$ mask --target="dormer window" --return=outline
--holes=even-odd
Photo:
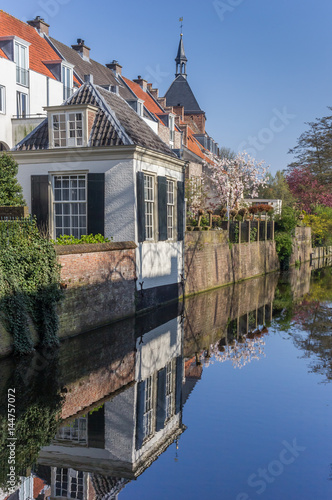
[[[143,117],[144,103],[142,100],[138,99],[137,104],[137,114],[141,117]]]
[[[66,105],[47,107],[43,108],[48,112],[48,124],[49,148],[53,148],[84,147],[88,145],[89,138],[94,122],[96,114],[98,108],[88,104],[76,105],[66,104]]]
[[[170,138],[170,142],[173,146],[174,142],[174,135],[175,119],[174,115],[169,114],[169,120]]]
[[[66,100],[70,97],[72,93],[73,81],[73,73],[71,68],[67,66],[62,65],[62,73],[63,93],[63,99]]]
[[[29,82],[28,75],[29,75],[28,68],[29,67],[28,60],[28,47],[16,41],[14,43],[14,60],[16,64],[16,82],[21,85],[28,86]]]
[[[83,146],[83,119],[82,112],[76,113],[70,112],[65,113],[52,114],[52,116],[53,147],[68,147]]]

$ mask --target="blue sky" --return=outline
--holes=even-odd
[[[125,0],[121,2],[95,0],[91,2],[84,0],[33,0],[29,2],[2,0],[1,9],[24,21],[41,14],[50,25],[50,35],[69,45],[75,43],[77,38],[83,38],[91,49],[91,57],[105,64],[116,58],[123,67],[123,74],[132,79],[140,74],[158,87],[162,96],[174,78],[176,53],[179,39],[179,17],[184,16],[184,44],[188,61],[188,80],[207,119],[206,130],[220,145],[234,149],[246,149],[259,160],[264,159],[271,167],[271,172],[285,168],[292,158],[286,151],[296,145],[296,140],[306,127],[304,123],[328,114],[327,106],[331,105],[332,77],[332,39],[331,34],[332,2],[325,0],[234,0],[207,1],[171,0],[167,2]]]

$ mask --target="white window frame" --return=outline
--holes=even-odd
[[[52,174],[52,181],[53,207],[53,232],[54,238],[60,235],[68,234],[79,238],[83,235],[87,235],[87,194],[88,186],[86,173],[63,173],[59,174]],[[85,218],[85,224],[80,224],[80,217]],[[65,224],[65,217],[69,217],[69,226]],[[79,186],[79,181],[84,181],[84,187]],[[64,184],[64,181],[68,181],[68,187]],[[80,191],[84,190],[84,198]],[[65,197],[63,191],[68,191]],[[60,185],[55,183],[60,181]],[[77,219],[77,224],[73,224]],[[64,228],[68,227],[68,231]],[[61,194],[58,197],[57,193]],[[77,184],[75,187],[75,180]],[[61,225],[59,223],[61,218]],[[75,205],[78,209],[74,208]]]
[[[27,93],[18,91],[16,93],[16,112],[17,118],[24,118],[28,117],[29,113],[29,97]],[[23,113],[23,109],[22,102],[23,104],[22,96],[25,96],[26,102],[26,111],[27,112]]]
[[[1,114],[5,114],[6,112],[6,90],[5,86],[0,85],[0,112]]]
[[[166,179],[167,185],[167,239],[169,240],[173,240],[174,238],[175,218],[175,181],[172,179],[167,179],[169,178]]]
[[[69,498],[76,499],[80,498],[83,500],[85,495],[84,494],[84,472],[75,470],[70,468],[60,468],[56,467],[55,472],[54,498]],[[72,496],[72,485],[75,490],[77,496]],[[82,491],[79,495],[78,492],[79,486],[81,486]],[[60,495],[56,494],[60,492]]]
[[[143,442],[150,438],[154,432],[154,376],[152,375],[145,380],[144,402],[143,425]]]
[[[61,67],[61,80],[63,84],[63,99],[64,101],[68,99],[72,94],[73,84],[73,71],[71,67],[62,64]]]
[[[81,110],[69,110],[71,111],[52,113],[51,116],[51,130],[52,144],[53,148],[74,147],[79,147],[84,146],[85,138],[85,113]],[[56,124],[58,124],[58,128],[54,128]],[[80,114],[81,120],[77,119]],[[73,133],[72,137],[69,136]],[[75,116],[73,121],[73,116]]]
[[[14,60],[16,64],[16,83],[28,87],[29,85],[29,47],[26,45],[14,39]]]
[[[141,117],[143,117],[144,113],[144,101],[140,99],[138,99],[137,102],[137,114]]]
[[[174,414],[174,376],[173,363],[171,360],[166,366],[166,405],[165,409],[166,409],[165,421],[169,420]]]
[[[144,209],[145,217],[145,222],[144,220],[145,227],[145,240],[150,241],[154,241],[155,237],[156,226],[155,222],[156,218],[155,216],[156,204],[156,180],[155,175],[144,173],[144,197],[145,211]]]
[[[85,417],[79,417],[68,424],[59,428],[56,437],[57,440],[63,440],[68,442],[75,443],[82,445],[87,445],[88,441],[88,419]]]
[[[175,130],[175,116],[171,114],[169,114],[169,120],[170,138],[170,144],[173,145],[174,145]]]

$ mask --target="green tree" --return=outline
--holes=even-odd
[[[295,200],[290,190],[284,174],[282,171],[278,170],[274,176],[270,173],[268,174],[267,187],[260,187],[258,197],[266,199],[278,199],[282,200],[282,207],[294,205]]]
[[[328,116],[316,119],[316,121],[307,123],[309,129],[301,134],[297,141],[297,145],[293,148],[289,150],[290,154],[294,155],[294,161],[287,166],[289,170],[306,167],[321,183],[332,185],[332,115]],[[332,107],[327,108],[332,112]]]
[[[5,152],[0,157],[0,206],[20,206],[25,205],[25,201],[23,197],[22,188],[18,182],[16,177],[18,172],[18,165],[11,155]]]

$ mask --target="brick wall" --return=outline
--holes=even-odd
[[[127,317],[135,315],[135,292],[136,264],[135,251],[136,245],[132,242],[114,242],[94,245],[79,245],[57,246],[56,250],[61,268],[61,283],[65,297],[58,306],[59,320],[59,337],[62,339],[76,335]],[[12,338],[5,329],[4,325],[0,322],[0,357],[12,353]],[[34,343],[39,343],[31,320],[30,327]]]
[[[200,291],[206,290],[270,272],[275,271],[279,269],[279,262],[275,249],[275,245],[274,241],[257,242],[238,245],[229,245],[227,241],[226,232],[222,231],[204,231],[200,232],[187,232],[185,238],[186,294],[196,293]]]
[[[24,217],[24,218],[29,216],[29,210],[27,206],[20,206],[16,207],[8,206],[0,206],[0,218],[5,217],[18,217],[20,218]]]
[[[59,334],[60,338],[74,335],[135,314],[135,282],[136,274],[135,245],[132,241],[122,243],[109,243],[97,245],[82,245],[60,246],[56,248],[61,269],[61,281],[64,288],[64,299],[59,306],[60,325]]]

